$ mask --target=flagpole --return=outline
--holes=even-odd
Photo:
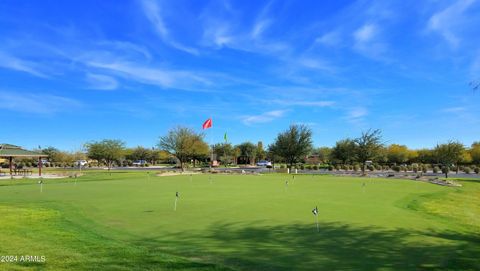
[[[175,197],[174,211],[176,211],[177,207],[177,202],[179,197],[179,193],[177,190]]]

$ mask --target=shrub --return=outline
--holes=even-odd
[[[414,173],[417,173],[418,171],[418,166],[413,166],[412,168]]]
[[[445,174],[450,172],[450,168],[448,166],[444,166],[443,168],[442,166],[442,173],[444,173]]]
[[[421,165],[423,166],[420,168],[422,168],[422,172],[425,173],[427,173],[428,169],[429,168],[425,165]]]
[[[356,172],[361,170],[361,167],[358,165],[354,165],[354,171]]]
[[[440,169],[438,166],[434,166],[436,167],[433,167],[432,171],[433,169],[433,173],[437,173],[441,170]]]
[[[471,168],[469,167],[464,167],[463,170],[466,174],[470,174],[471,170]]]
[[[333,171],[334,170],[334,166],[333,165],[329,165],[328,168],[329,171]]]
[[[285,169],[287,167],[283,164],[281,164],[280,167],[280,169]]]
[[[375,169],[376,168],[372,165],[368,165],[367,168],[369,171],[374,171]]]
[[[475,167],[474,171],[477,175],[478,174],[480,173],[480,167]]]
[[[302,170],[306,169],[305,168],[305,167],[302,163],[300,166],[301,171]]]
[[[400,166],[396,165],[395,164],[392,168],[392,170],[394,170],[396,172],[400,172],[401,168]]]
[[[318,165],[313,165],[312,169],[314,170],[318,170]]]

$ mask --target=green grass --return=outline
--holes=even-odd
[[[0,181],[0,255],[46,255],[46,263],[0,263],[0,270],[259,270],[480,270],[480,220],[480,182],[463,180],[464,188],[451,188],[404,180],[352,178],[327,176],[292,176],[272,174],[261,176],[219,175],[193,175],[193,180],[188,176],[155,177],[144,172],[115,172],[110,175],[99,171],[90,173],[77,179],[46,180],[41,194],[39,185],[32,181]],[[319,210],[320,232],[316,230],[314,218],[310,210],[316,206]],[[174,205],[176,191],[181,192],[176,212]],[[288,178],[288,189],[284,183]]]

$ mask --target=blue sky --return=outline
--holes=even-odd
[[[213,117],[213,128],[207,131],[207,141],[221,142],[226,131],[232,143],[247,141],[270,143],[278,133],[293,123],[307,124],[313,130],[315,146],[332,146],[340,138],[353,137],[370,128],[382,129],[386,142],[405,144],[413,148],[428,147],[450,139],[458,139],[468,145],[480,138],[480,93],[473,92],[468,85],[469,81],[480,79],[480,0],[443,1],[160,1],[148,0],[126,1],[12,1],[0,1],[0,109],[2,113],[0,141],[29,147],[52,146],[68,150],[78,150],[86,141],[110,138],[125,140],[129,146],[154,146],[160,136],[176,125],[183,125],[200,130],[203,120]]]

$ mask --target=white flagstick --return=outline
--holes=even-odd
[[[313,215],[314,214],[316,221],[317,232],[319,232],[319,228],[318,217],[318,209],[316,206],[312,211]]]
[[[174,211],[176,211],[177,207],[177,203],[179,196],[179,194],[177,190],[175,198]]]

